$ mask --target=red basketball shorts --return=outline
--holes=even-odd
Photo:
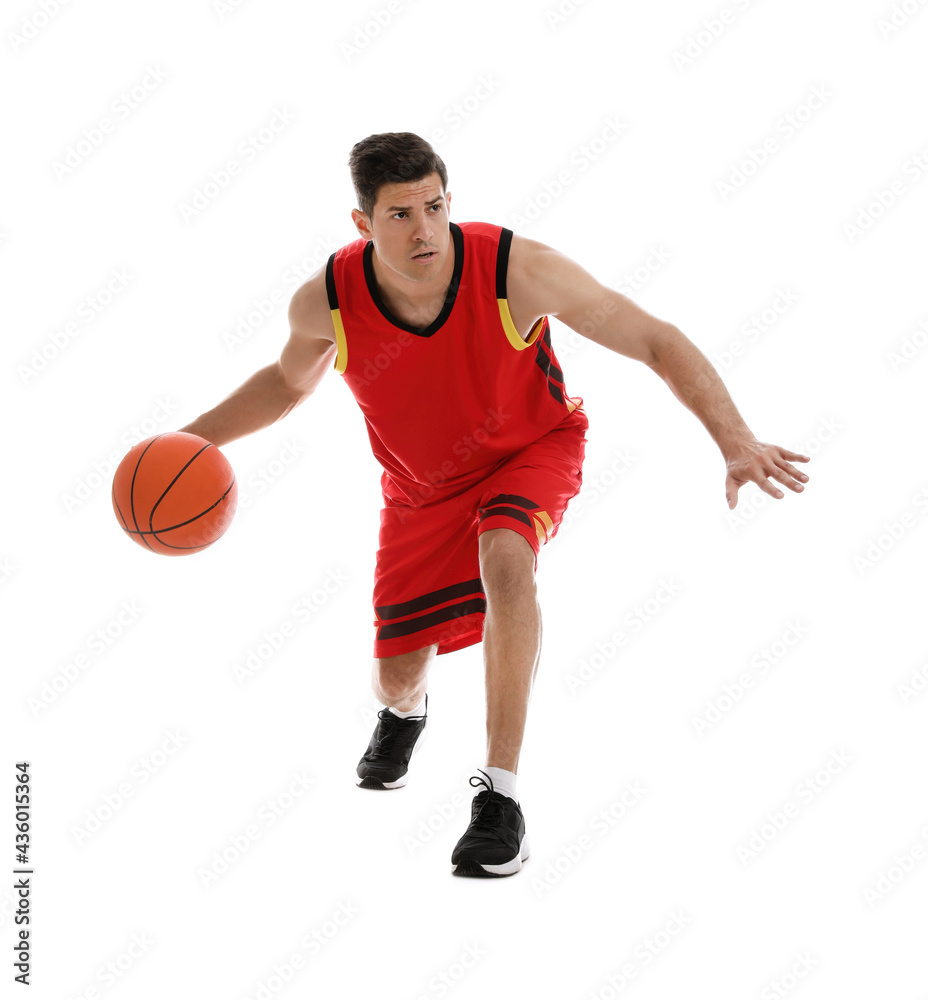
[[[456,496],[419,506],[393,505],[386,501],[382,510],[373,595],[375,636],[374,657],[385,657],[406,653],[438,643],[438,654],[451,652],[482,641],[486,601],[480,575],[478,537],[484,531],[504,527],[522,534],[535,552],[535,571],[541,546],[555,536],[569,501],[580,491],[588,418],[579,406],[551,431],[512,455],[483,480]]]

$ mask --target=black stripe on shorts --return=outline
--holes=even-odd
[[[532,528],[533,525],[530,516],[522,510],[511,507],[500,505],[495,505],[484,510],[479,519],[480,522],[489,517],[498,515],[507,516],[524,523]]]
[[[501,494],[493,497],[484,505],[484,509],[492,505],[501,504],[512,505],[522,507],[529,510],[533,510],[538,508],[538,504],[531,500],[521,496],[509,494]]]
[[[380,619],[389,619],[401,617],[433,607],[448,600],[479,592],[483,593],[482,581],[479,577],[474,579],[436,590],[407,601],[391,605],[374,607]]]
[[[482,598],[473,598],[467,601],[456,604],[407,620],[381,626],[378,631],[377,636],[378,640],[390,639],[411,634],[437,624],[478,612],[486,613],[486,601]]]

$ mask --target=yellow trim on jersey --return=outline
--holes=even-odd
[[[344,373],[347,365],[347,345],[345,333],[341,318],[339,309],[333,309],[331,313],[336,335],[337,353],[334,367],[337,373]]]
[[[544,322],[544,316],[539,319],[530,333],[528,339],[524,340],[515,328],[508,305],[508,300],[504,298],[497,299],[503,327],[509,341],[515,349],[522,350],[534,344],[541,332]]]

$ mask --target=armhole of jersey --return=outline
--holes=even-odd
[[[334,365],[335,370],[343,375],[347,366],[347,345],[345,333],[340,314],[334,277],[334,266],[335,254],[333,253],[327,261],[325,278],[328,302],[336,335],[337,353]]]
[[[496,268],[496,295],[502,326],[512,347],[518,350],[523,350],[533,345],[540,335],[544,326],[545,317],[540,317],[533,327],[527,339],[523,340],[514,325],[509,308],[507,294],[507,274],[513,231],[504,227],[501,230],[498,246]]]

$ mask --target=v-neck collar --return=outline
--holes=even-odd
[[[368,241],[363,253],[363,264],[366,283],[370,294],[376,306],[386,320],[398,328],[418,336],[429,337],[444,325],[452,310],[457,294],[463,270],[464,254],[463,233],[460,227],[453,222],[449,222],[453,243],[455,256],[454,269],[441,312],[431,324],[424,328],[413,326],[394,316],[388,308],[381,295],[377,285],[373,268],[373,241]]]

